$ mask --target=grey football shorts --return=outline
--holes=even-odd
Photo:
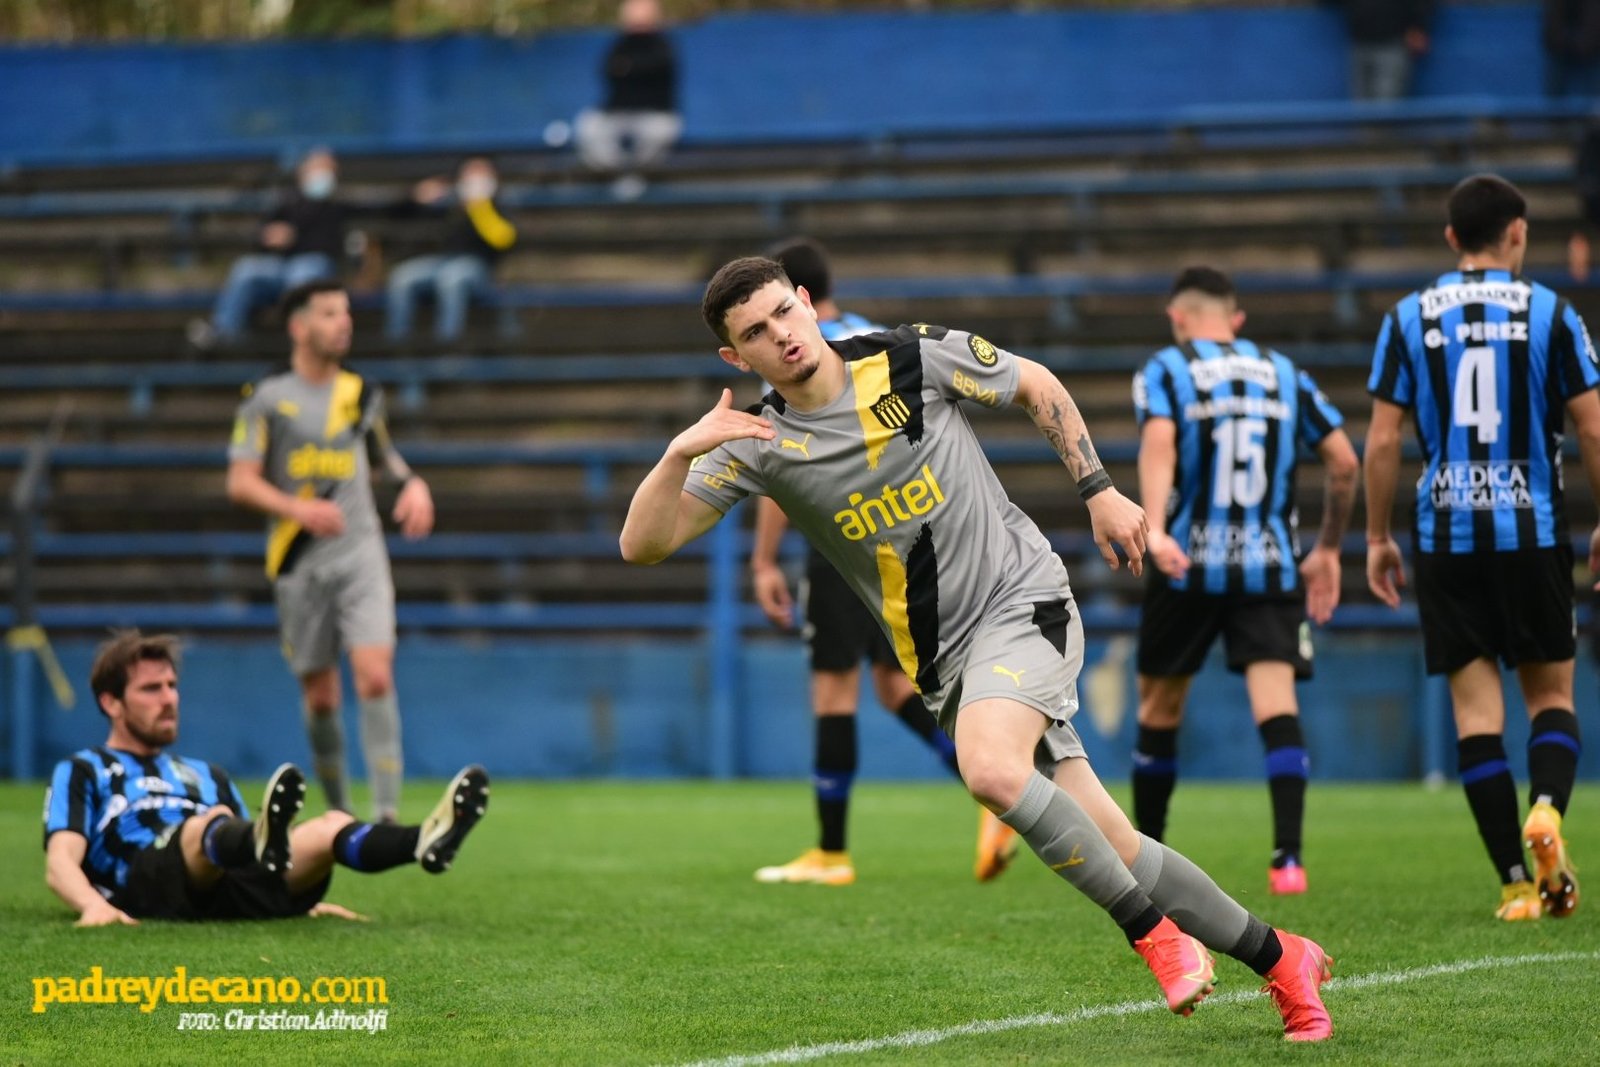
[[[1075,602],[1070,598],[1036,604],[1023,603],[1004,606],[980,622],[967,648],[960,675],[952,685],[925,698],[945,732],[953,737],[958,710],[979,700],[1001,698],[1022,702],[1040,712],[1050,722],[1035,754],[1035,764],[1049,778],[1059,760],[1086,755],[1082,742],[1069,721],[1079,708],[1077,681],[1084,659],[1084,635]]]
[[[363,646],[394,646],[396,635],[394,586],[386,552],[379,540],[369,549],[346,552],[324,559],[303,557],[288,575],[280,576],[274,585],[283,652],[293,672],[298,676],[337,665],[340,650]]]

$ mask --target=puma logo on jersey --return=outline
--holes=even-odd
[[[1005,675],[1013,680],[1016,686],[1020,688],[1020,684],[1021,676],[1026,673],[1026,669],[1014,672],[1000,665],[994,665],[993,669],[993,673]]]
[[[1075,843],[1071,853],[1068,858],[1060,863],[1050,865],[1051,870],[1058,871],[1075,866],[1083,864],[1085,860],[1080,854],[1080,845]]]
[[[803,439],[798,441],[787,438],[781,439],[781,449],[793,449],[800,452],[809,461],[809,442],[813,434],[808,432]]]

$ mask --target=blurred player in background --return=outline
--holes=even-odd
[[[1141,498],[1150,526],[1148,549],[1152,567],[1141,609],[1138,661],[1139,729],[1132,774],[1134,816],[1141,833],[1162,841],[1177,774],[1177,737],[1190,685],[1219,634],[1226,643],[1229,669],[1244,676],[1252,715],[1264,744],[1275,831],[1268,889],[1277,894],[1302,893],[1308,886],[1300,855],[1308,764],[1294,686],[1313,674],[1308,617],[1320,625],[1330,618],[1340,598],[1340,543],[1349,521],[1360,466],[1339,414],[1307,374],[1281,354],[1236,336],[1244,321],[1231,280],[1215,268],[1193,267],[1176,277],[1167,311],[1176,345],[1157,352],[1135,376],[1133,394],[1140,426],[1139,477]],[[1300,446],[1318,452],[1327,470],[1323,519],[1317,542],[1299,563],[1294,492]]]
[[[1136,575],[1142,571],[1146,526],[1142,510],[1113,489],[1070,394],[1048,370],[966,333],[922,324],[830,343],[823,340],[809,300],[771,259],[746,258],[724,265],[708,286],[701,311],[727,363],[761,375],[774,389],[750,411],[733,411],[731,389],[697,424],[678,435],[635,493],[620,540],[624,559],[657,563],[709,529],[739,500],[752,493],[771,496],[877,616],[905,671],[956,745],[962,773],[972,795],[1016,830],[1047,866],[1109,913],[1158,979],[1170,1010],[1187,1015],[1214,986],[1209,946],[1240,960],[1265,977],[1291,1040],[1322,1040],[1333,1028],[1319,993],[1331,962],[1315,942],[1271,927],[1242,908],[1186,857],[1137,832],[1100,783],[1069,720],[1077,710],[1076,682],[1085,651],[1082,627],[1064,567],[1039,529],[1007,498],[960,405],[966,399],[994,408],[1023,406],[1070,471],[1089,509],[1096,544],[1114,569],[1120,546]],[[804,453],[782,443],[808,439]]]
[[[876,621],[825,557],[809,544],[802,598],[811,670],[811,703],[815,718],[814,785],[820,834],[818,845],[787,864],[758,869],[757,881],[845,885],[855,881],[855,871],[847,849],[848,808],[858,752],[856,719],[862,658],[869,659],[877,700],[936,752],[953,774],[959,776],[954,743],[943,733],[898,663],[894,651]],[[816,242],[802,237],[779,246],[770,253],[794,284],[809,294],[823,339],[832,341],[886,329],[860,316],[842,311],[833,300],[831,268],[825,250]],[[759,499],[750,564],[753,596],[769,619],[783,628],[793,626],[793,606],[786,578],[778,564],[779,543],[788,524],[781,508],[767,496]],[[974,874],[981,881],[991,880],[1005,869],[1017,849],[1015,832],[983,808]],[[808,440],[791,441],[794,450],[808,450]]]
[[[374,500],[371,477],[377,472],[400,486],[393,516],[406,538],[423,538],[433,529],[434,509],[428,485],[409,468],[387,434],[381,390],[341,365],[351,346],[352,323],[347,292],[336,282],[313,282],[292,291],[283,302],[293,346],[290,369],[246,388],[229,447],[228,499],[269,515],[266,573],[273,580],[284,653],[301,686],[315,769],[331,809],[350,810],[340,705],[339,650],[348,651],[359,706],[362,743],[377,820],[397,818],[403,765],[399,714],[393,679],[395,632],[394,591],[382,526]]]
[[[48,886],[80,915],[77,926],[136,924],[138,919],[253,919],[319,915],[360,918],[343,908],[323,902],[335,864],[369,873],[417,863],[432,874],[447,870],[464,839],[487,809],[488,775],[474,764],[458,773],[424,824],[407,827],[356,822],[347,812],[332,811],[294,826],[305,792],[304,778],[292,764],[281,765],[268,782],[258,816],[253,821],[227,772],[213,764],[167,752],[179,732],[178,645],[175,637],[124,631],[99,646],[91,671],[91,687],[111,729],[104,745],[78,751],[55,766],[43,810]]]
[[[1571,415],[1592,492],[1600,499],[1600,368],[1585,324],[1564,297],[1519,276],[1527,249],[1526,201],[1516,187],[1494,175],[1477,175],[1460,182],[1449,197],[1446,240],[1459,256],[1458,268],[1402,299],[1386,316],[1377,341],[1368,387],[1374,399],[1365,457],[1369,586],[1384,603],[1398,607],[1405,572],[1390,524],[1399,471],[1402,419],[1411,411],[1425,466],[1416,486],[1414,566],[1427,672],[1448,677],[1458,735],[1459,773],[1471,809],[1503,888],[1496,916],[1509,922],[1571,915],[1579,893],[1561,832],[1581,748],[1573,697],[1575,638],[1573,555],[1563,503],[1561,456],[1565,416]],[[1516,671],[1531,722],[1528,752],[1531,809],[1519,832],[1518,803],[1503,741],[1505,708],[1498,660]],[[1599,527],[1590,539],[1589,570],[1600,574]],[[1533,851],[1536,870],[1529,877],[1523,844]]]

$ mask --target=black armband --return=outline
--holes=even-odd
[[[1111,477],[1103,468],[1091,473],[1078,481],[1077,486],[1081,498],[1086,501],[1102,491],[1112,488],[1113,484]]]

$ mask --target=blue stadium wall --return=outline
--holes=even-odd
[[[1167,117],[1184,108],[1345,100],[1348,93],[1345,35],[1336,12],[1320,5],[1296,9],[1165,12],[802,15],[723,15],[678,27],[687,137],[708,140],[875,136],[887,132],[996,130]],[[594,100],[607,31],[578,31],[523,38],[462,36],[410,41],[358,40],[302,43],[0,48],[0,164],[291,152],[315,142],[352,150],[499,146],[535,143],[550,120],[567,119]],[[1541,92],[1544,57],[1538,43],[1538,3],[1445,7],[1437,20],[1433,49],[1417,71],[1420,96],[1534,97]]]
[[[445,776],[468,761],[480,761],[501,775],[543,778],[705,776],[721,752],[737,777],[808,777],[812,747],[806,664],[797,640],[780,638],[747,640],[740,657],[741,685],[728,729],[717,730],[710,713],[709,649],[694,640],[404,637],[399,644],[397,670],[408,770],[415,775]],[[1316,681],[1300,689],[1315,778],[1349,780],[1417,779],[1433,767],[1454,776],[1453,730],[1438,687],[1423,683],[1417,636],[1340,634],[1319,637]],[[271,639],[219,636],[191,637],[183,674],[180,751],[204,756],[242,775],[263,776],[282,760],[310,763],[294,685]],[[1181,750],[1186,777],[1256,780],[1261,772],[1261,752],[1239,679],[1226,673],[1216,652],[1195,685]],[[1125,781],[1135,729],[1131,637],[1091,640],[1077,723],[1096,765],[1107,780]],[[36,776],[69,751],[104,741],[105,723],[83,689],[94,642],[73,638],[57,645],[64,671],[80,689],[75,710],[37,710],[31,758]],[[861,774],[876,779],[940,778],[946,772],[928,751],[864,692],[861,707]],[[1578,702],[1587,735],[1600,737],[1594,672],[1586,653],[1579,658]],[[1508,747],[1519,777],[1525,773],[1526,715],[1514,704],[1507,727]],[[1588,778],[1600,774],[1600,755],[1591,744],[1580,769]],[[358,732],[353,700],[346,695],[346,729],[355,751]],[[15,660],[0,668],[0,694],[11,694]],[[5,707],[0,746],[10,745],[13,708]],[[0,766],[12,766],[12,752],[2,752]]]

